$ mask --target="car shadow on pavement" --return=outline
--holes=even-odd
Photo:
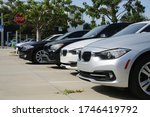
[[[69,73],[74,76],[75,76],[79,73],[76,71]]]
[[[51,63],[42,63],[38,64],[38,63],[27,62],[24,64],[33,65],[51,65]]]
[[[50,66],[49,68],[57,69],[64,70],[69,70],[63,67],[60,67],[56,65],[57,66]]]
[[[93,90],[97,92],[108,96],[114,98],[126,100],[139,100],[139,99],[133,96],[127,88],[126,89],[124,88],[120,88],[105,86],[95,86],[91,88],[93,89]]]

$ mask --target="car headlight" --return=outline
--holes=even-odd
[[[130,49],[124,48],[114,48],[116,49],[112,49],[100,52],[96,52],[95,51],[94,56],[100,57],[102,59],[106,59],[104,60],[109,59],[114,59],[118,58],[122,56],[130,51]]]
[[[53,45],[49,48],[52,50],[57,50],[61,48],[64,44],[56,44],[54,45]]]
[[[80,52],[82,48],[78,48],[68,51],[74,55],[79,54],[79,52]]]
[[[35,47],[30,45],[26,45],[24,46],[23,46],[22,50],[25,51],[29,49],[31,49]]]

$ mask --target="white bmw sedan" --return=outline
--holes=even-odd
[[[150,99],[150,33],[143,33],[141,34],[133,34],[124,36],[114,37],[110,38],[112,39],[107,39],[99,41],[97,41],[83,48],[79,54],[79,59],[77,65],[78,70],[79,72],[78,77],[85,80],[95,83],[101,84],[102,85],[129,88],[131,92],[142,99]]]

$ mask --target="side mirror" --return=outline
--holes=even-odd
[[[106,34],[101,34],[100,37],[105,38],[107,37]]]

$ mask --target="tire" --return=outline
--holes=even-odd
[[[132,68],[130,73],[129,88],[130,90],[133,94],[141,99],[150,99],[150,55],[146,56],[145,56],[136,62]]]
[[[42,49],[34,51],[33,58],[32,56],[33,60],[33,63],[37,64],[41,64],[46,63],[48,62],[44,59],[43,60],[44,56],[46,58],[45,56],[47,56],[46,52],[43,50]]]
[[[58,68],[61,68],[61,64],[59,63],[56,64]]]

